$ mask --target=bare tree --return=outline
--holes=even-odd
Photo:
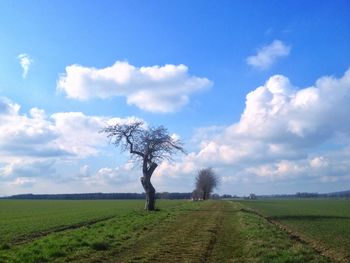
[[[195,189],[194,191],[193,189],[192,196],[192,200],[195,201],[201,200],[203,197],[203,192],[201,190],[197,189]]]
[[[181,141],[170,136],[166,128],[162,126],[156,127],[145,128],[143,121],[135,121],[129,124],[122,124],[110,125],[101,130],[101,132],[106,133],[112,144],[121,147],[122,151],[128,151],[142,166],[143,175],[140,179],[146,195],[146,200],[145,209],[150,211],[155,209],[155,189],[151,183],[151,177],[160,162],[165,159],[170,160],[172,155],[179,151],[184,152],[183,145]]]
[[[205,200],[209,198],[214,189],[218,186],[219,182],[219,178],[218,177],[214,172],[212,168],[207,168],[199,170],[196,179],[196,190],[200,192],[202,195],[202,199]]]

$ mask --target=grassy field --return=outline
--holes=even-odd
[[[140,211],[144,206],[144,200],[125,200],[121,201],[111,200],[93,200],[73,201],[51,200],[0,200],[0,246],[9,243],[19,243],[26,240],[53,232],[63,230],[67,228],[77,228],[86,225],[105,220],[112,217],[123,215],[132,211]],[[166,201],[160,200],[159,205],[164,208],[179,205],[183,201]]]
[[[316,262],[332,262],[327,258],[323,257],[309,246],[293,239],[286,233],[262,217],[250,212],[242,203],[227,201],[211,201],[201,202],[179,201],[158,201],[159,212],[143,212],[143,201],[1,201],[1,219],[0,226],[3,245],[0,249],[0,262],[136,262]]]
[[[330,256],[344,262],[350,262],[350,200],[338,200],[317,199],[313,200],[267,200],[245,201],[241,202],[243,205],[248,206],[271,220],[281,224],[292,232],[301,237],[317,249]]]

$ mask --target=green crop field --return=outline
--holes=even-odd
[[[57,201],[35,200],[0,200],[0,242],[4,243],[14,241],[19,241],[37,233],[42,233],[46,231],[50,231],[64,227],[81,223],[110,217],[117,214],[122,214],[133,209],[138,209],[142,206],[143,202],[139,201],[126,201],[122,202],[100,201]]]
[[[141,210],[144,205],[144,201],[140,200],[126,200],[122,201],[108,200],[85,200],[81,201],[43,200],[0,200],[0,244],[13,243],[19,243],[23,240],[47,233],[65,229],[77,227],[114,217],[119,216],[134,210]],[[181,201],[159,201],[161,207],[170,207],[178,205]]]
[[[308,200],[264,200],[244,201],[240,202],[265,216],[269,219],[274,221],[280,223],[288,229],[304,239],[316,248],[330,256],[345,262],[350,262],[350,200],[332,200],[322,199]]]
[[[246,208],[254,203],[242,203],[234,201],[211,201],[199,202],[162,200],[157,203],[159,210],[154,212],[144,212],[143,207],[143,201],[22,201],[2,200],[0,228],[1,234],[0,262],[24,262],[28,263],[53,262],[239,262],[333,262],[328,258],[323,256],[307,244],[299,241],[267,220],[263,217],[251,212]]]

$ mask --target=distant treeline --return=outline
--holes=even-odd
[[[22,194],[5,197],[1,199],[21,199],[44,200],[96,200],[100,199],[102,200],[115,199],[119,199],[123,200],[128,199],[145,199],[145,193],[82,193],[80,194]],[[189,199],[192,197],[192,193],[174,193],[162,192],[156,194],[157,199]]]
[[[20,199],[43,200],[114,200],[118,199],[122,200],[131,199],[145,199],[146,197],[145,193],[80,193],[78,194],[24,194],[14,195],[6,197],[0,197],[0,199]],[[321,194],[317,193],[299,192],[295,194],[283,194],[263,195],[259,195],[251,194],[248,196],[238,197],[240,196],[225,194],[221,195],[215,194],[211,195],[212,199],[260,199],[270,198],[283,199],[306,198],[350,198],[350,190],[345,191]],[[192,199],[192,193],[166,192],[160,192],[156,194],[156,199]]]
[[[345,191],[335,192],[329,193],[325,193],[323,194],[317,193],[299,192],[295,194],[288,194],[268,195],[257,195],[256,198],[350,198],[350,190]]]

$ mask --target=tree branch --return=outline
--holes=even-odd
[[[143,158],[144,158],[144,154],[140,152],[133,149],[133,143],[131,142],[129,136],[130,138],[131,134],[127,135],[125,132],[124,135],[128,144],[129,144],[130,149],[130,153],[132,154],[136,154]]]

